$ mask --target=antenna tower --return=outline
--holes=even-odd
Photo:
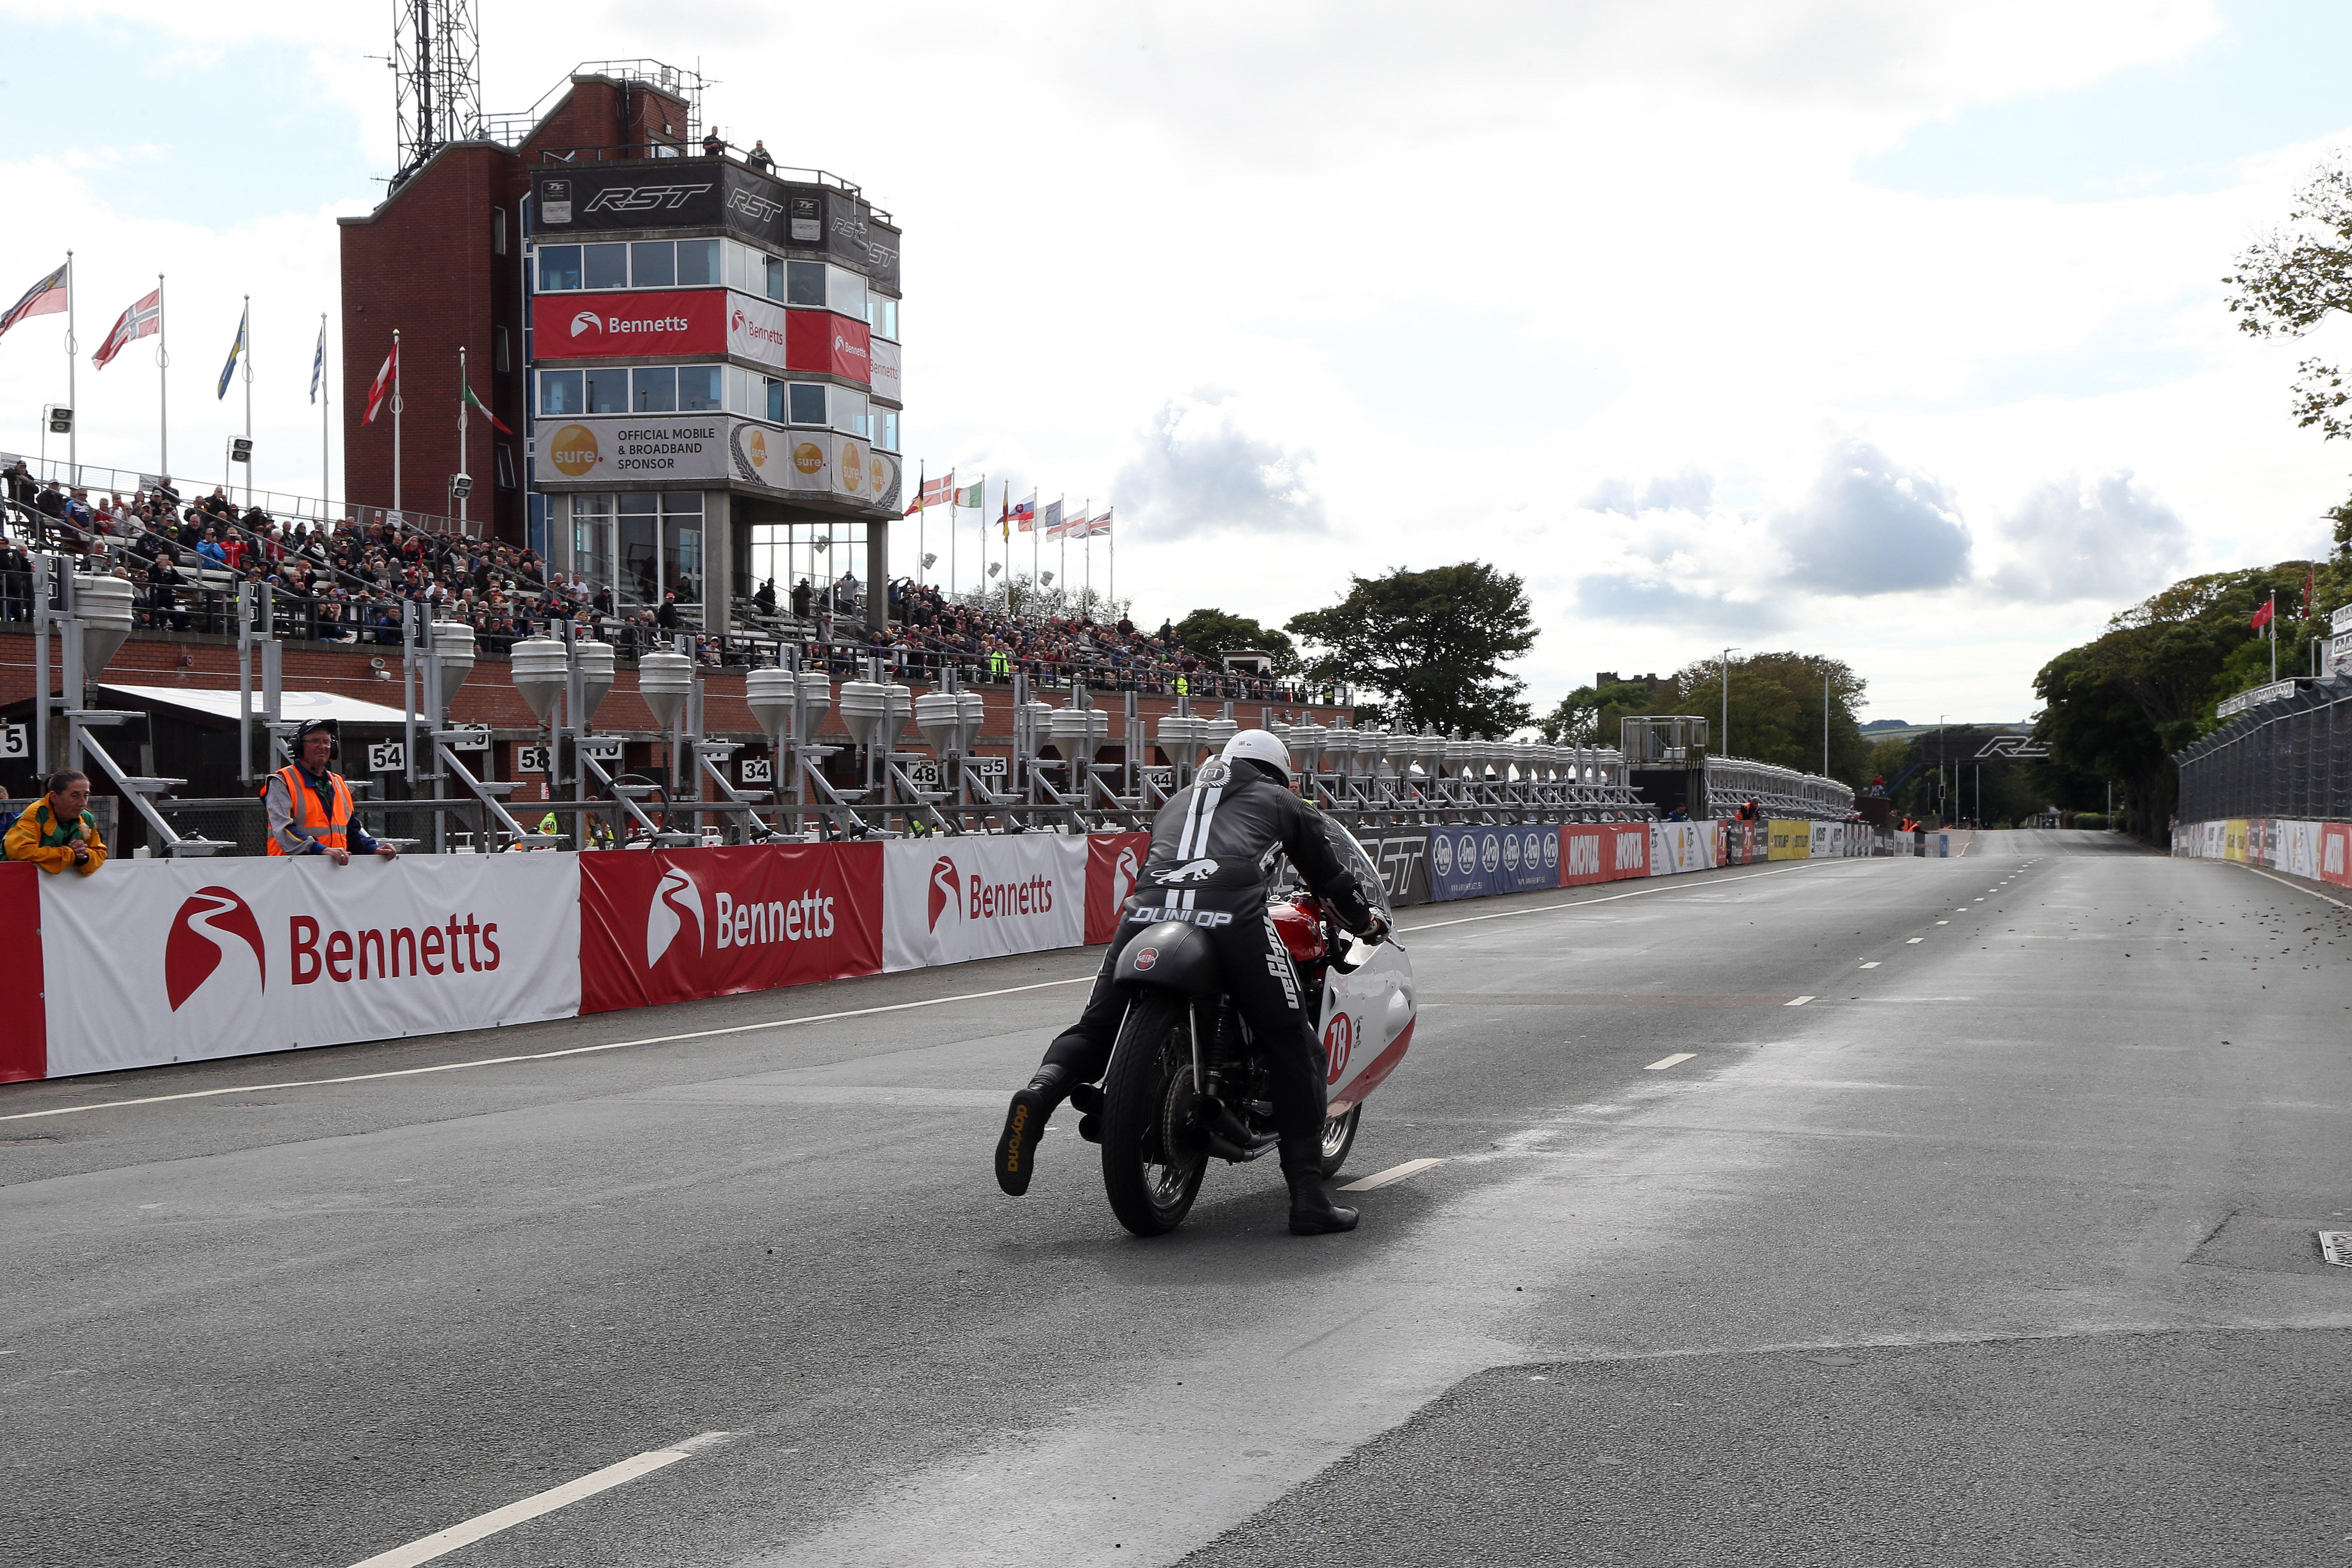
[[[483,133],[478,61],[478,0],[398,0],[392,68],[396,74],[398,165],[394,183],[403,180],[446,143],[478,138]]]

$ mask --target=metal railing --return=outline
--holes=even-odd
[[[218,489],[242,510],[255,505],[283,524],[350,522],[357,528],[371,525],[478,540],[487,537],[488,521],[482,518],[461,519],[408,509],[399,510],[244,486],[229,482],[170,476],[0,451],[0,468],[22,462],[35,481],[90,492],[94,496],[120,496],[131,500],[168,486],[175,504],[188,505]]]
[[[2352,678],[2336,676],[2296,681],[2297,690],[2244,710],[2219,730],[2174,754],[2179,774],[2178,821],[2189,822],[2262,816],[2307,820],[2352,818]]]

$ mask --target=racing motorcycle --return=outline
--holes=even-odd
[[[1080,1131],[1100,1141],[1106,1193],[1118,1219],[1138,1237],[1172,1231],[1189,1214],[1213,1158],[1241,1164],[1263,1158],[1277,1148],[1266,1069],[1261,1053],[1224,991],[1216,952],[1204,932],[1188,921],[1170,921],[1150,926],[1123,949],[1114,977],[1130,998],[1100,1089],[1073,1102],[1088,1114]],[[1356,1138],[1365,1098],[1395,1070],[1410,1045],[1416,1018],[1415,987],[1409,959],[1393,939],[1369,944],[1344,932],[1325,902],[1302,889],[1276,887],[1268,897],[1268,911],[1286,951],[1324,1051],[1328,1100],[1321,1142],[1321,1171],[1327,1180],[1341,1171]],[[1336,847],[1376,903],[1382,885],[1361,849],[1343,829],[1329,825]]]

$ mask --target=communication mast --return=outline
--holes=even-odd
[[[398,184],[445,144],[480,137],[482,123],[478,59],[479,39],[477,0],[399,0],[392,67],[396,76],[398,160],[394,184]]]

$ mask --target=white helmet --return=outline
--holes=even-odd
[[[1292,771],[1287,747],[1281,739],[1265,730],[1253,729],[1239,731],[1229,740],[1219,755],[1229,765],[1239,760],[1247,759],[1278,769],[1286,783],[1292,778]]]

